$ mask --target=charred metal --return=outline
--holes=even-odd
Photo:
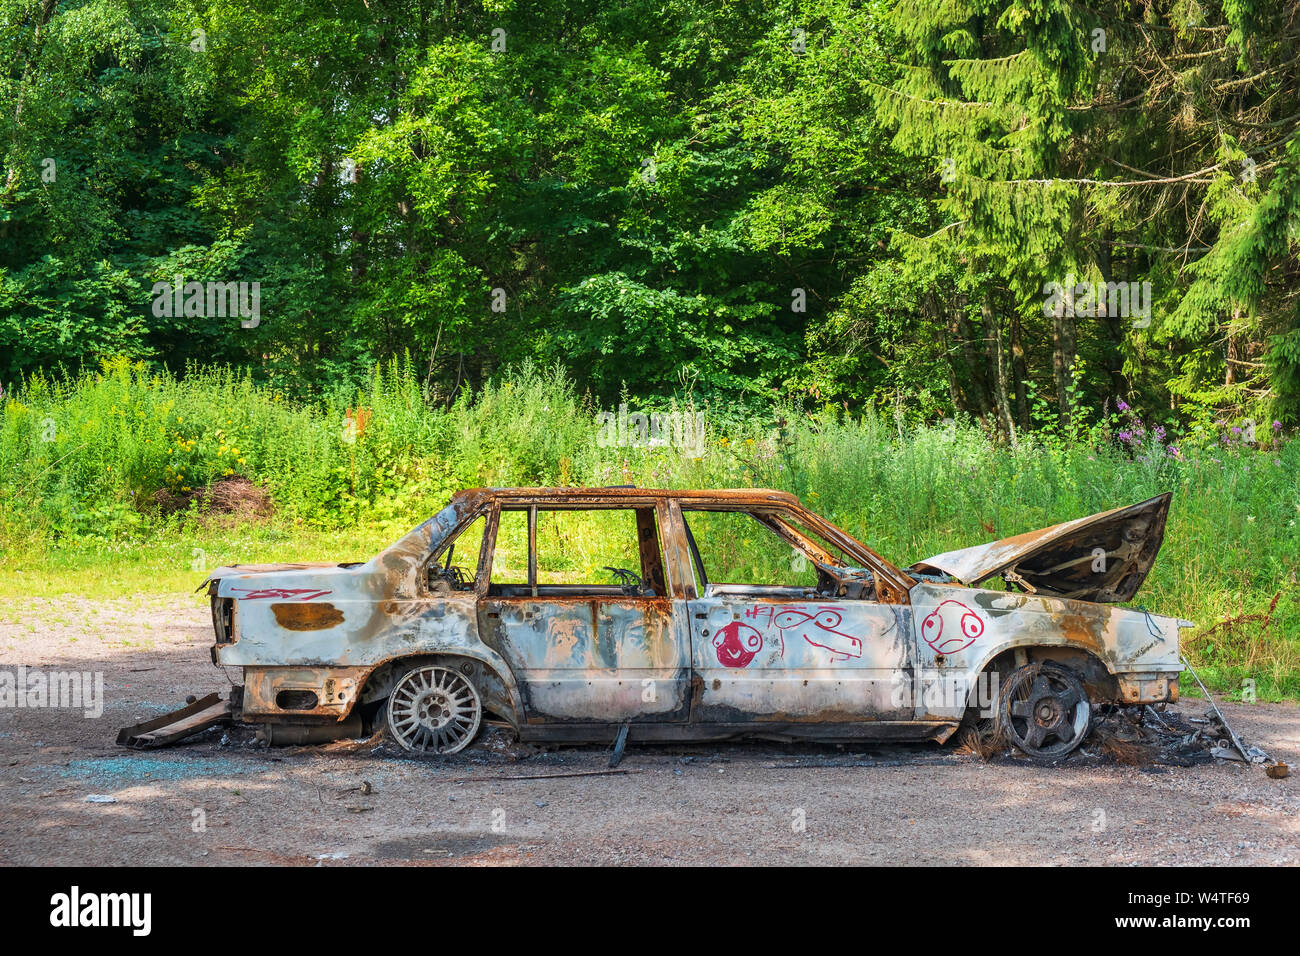
[[[981,676],[998,675],[1016,691],[998,706],[1026,750],[1068,751],[1092,703],[1143,704],[1177,699],[1180,621],[1116,605],[1134,598],[1161,546],[1171,495],[899,567],[783,492],[753,489],[710,491],[521,488],[460,491],[443,510],[367,562],[226,566],[205,580],[212,605],[214,664],[243,669],[241,694],[122,731],[131,746],[162,746],[220,719],[260,724],[269,743],[312,742],[384,725],[405,749],[452,753],[469,744],[485,719],[497,719],[528,740],[613,741],[623,727],[628,740],[715,740],[738,736],[840,740],[945,740],[968,714],[972,701],[925,693],[925,682],[975,688]],[[541,581],[537,553],[539,512],[630,512],[633,568],[611,567],[608,585]],[[692,525],[701,512],[740,513],[815,570],[816,582],[741,584],[713,580]],[[498,546],[504,516],[527,531],[527,571],[506,572]],[[1000,575],[1008,590],[983,587]],[[899,696],[902,681],[919,691]]]

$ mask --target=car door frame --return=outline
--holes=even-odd
[[[476,612],[481,640],[507,661],[524,703],[523,727],[546,726],[552,733],[557,725],[566,725],[576,738],[592,726],[656,724],[683,724],[690,718],[690,630],[673,597],[676,582],[665,552],[669,535],[665,525],[667,511],[662,500],[572,504],[529,498],[504,504],[498,499],[489,504],[482,559],[475,582]],[[635,514],[642,575],[648,570],[640,511],[653,511],[666,594],[653,597],[603,594],[564,596],[537,594],[537,511],[603,511],[628,510]],[[490,590],[502,511],[525,511],[529,519],[528,595],[491,595]],[[545,627],[548,640],[554,626],[577,646],[587,616],[581,607],[591,606],[590,647],[608,660],[610,649],[616,654],[613,666],[539,668],[528,664],[539,656],[542,638],[540,627]],[[655,666],[633,669],[651,673],[624,673],[616,658],[635,644],[639,628],[643,650],[655,659]],[[542,671],[579,672],[586,688],[569,686],[576,678]],[[534,622],[535,638],[521,626]],[[519,619],[502,617],[517,609]]]
[[[920,715],[909,695],[897,693],[900,682],[909,690],[918,655],[907,586],[907,577],[859,542],[812,513],[778,504],[762,509],[725,501],[669,500],[669,513],[679,541],[670,558],[682,583],[692,642],[691,660],[695,687],[691,722],[703,724],[730,724],[751,721],[795,725],[803,735],[815,735],[808,722],[838,726],[837,732],[877,734],[896,724],[904,736]],[[700,595],[695,567],[708,574],[685,515],[685,511],[721,511],[745,514],[813,562],[829,558],[824,549],[801,533],[799,524],[863,562],[888,600],[770,594]],[[781,677],[777,668],[763,668],[758,679],[742,676],[754,659],[774,660],[773,643],[784,640],[785,630],[775,626],[780,607],[815,620],[825,613],[851,618],[857,626],[871,626],[856,639],[887,667],[867,669],[872,676],[857,680],[851,669],[830,663],[820,668],[805,668]],[[711,666],[707,661],[718,626],[742,632],[759,647],[741,667]],[[765,621],[738,608],[743,604],[771,606]],[[763,519],[770,515],[786,519],[782,525]],[[733,706],[738,701],[750,702],[749,709]],[[782,642],[779,656],[784,661],[786,649]]]

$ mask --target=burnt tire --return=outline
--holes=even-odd
[[[1032,662],[1013,671],[1002,686],[999,697],[997,727],[1002,737],[1031,758],[1042,763],[1053,763],[1064,758],[1079,746],[1086,737],[1091,727],[1092,709],[1084,684],[1070,668],[1052,661]]]
[[[454,754],[468,746],[479,732],[482,719],[481,696],[469,677],[450,668],[434,664],[426,664],[410,668],[397,682],[387,700],[386,723],[389,736],[405,750],[419,753]]]

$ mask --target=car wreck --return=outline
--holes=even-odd
[[[206,580],[215,635],[212,663],[242,669],[243,681],[224,701],[216,695],[120,732],[118,742],[133,747],[163,746],[225,720],[258,724],[270,743],[309,743],[384,730],[404,750],[452,755],[471,743],[486,719],[506,724],[524,741],[635,742],[764,738],[833,741],[945,741],[972,716],[994,717],[1008,740],[1031,757],[1055,761],[1080,745],[1099,704],[1154,704],[1178,699],[1180,620],[1124,607],[1145,580],[1162,543],[1171,495],[898,567],[785,492],[765,490],[656,490],[624,488],[478,488],[457,493],[443,510],[365,563],[234,565],[215,569]],[[993,685],[995,694],[978,701],[974,689]]]

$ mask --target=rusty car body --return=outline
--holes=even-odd
[[[201,725],[203,712],[260,724],[274,743],[329,739],[382,727],[406,750],[453,753],[469,744],[486,718],[508,725],[524,740],[613,741],[714,740],[743,736],[828,740],[945,740],[981,706],[1029,756],[1055,760],[1079,745],[1097,703],[1144,704],[1177,699],[1180,620],[1122,607],[1145,579],[1162,542],[1170,495],[899,568],[786,493],[767,490],[654,490],[629,488],[480,488],[457,493],[443,510],[365,563],[236,565],[216,569],[207,580],[215,634],[213,663],[242,669],[243,683],[221,709],[211,699],[187,708],[185,728]],[[630,536],[628,567],[605,566],[612,582],[538,571],[539,526],[560,555],[579,546],[551,528],[576,513],[615,512]],[[789,570],[738,583],[719,578],[751,548],[773,543],[789,556]],[[739,535],[702,556],[703,531],[713,522],[740,523]],[[138,747],[176,738],[156,719],[146,735],[124,732],[121,741]],[[506,561],[505,530],[518,545]],[[999,574],[1005,587],[984,586]]]

